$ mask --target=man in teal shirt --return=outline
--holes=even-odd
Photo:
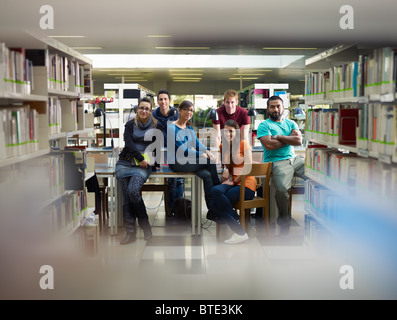
[[[258,125],[257,133],[257,137],[262,144],[264,151],[263,162],[272,162],[272,182],[275,186],[276,192],[275,196],[279,214],[277,222],[280,226],[281,234],[288,234],[291,221],[291,214],[289,211],[289,191],[292,185],[292,180],[295,174],[305,180],[304,171],[304,161],[300,156],[296,156],[294,150],[294,146],[300,146],[302,143],[302,135],[296,123],[292,120],[283,118],[284,107],[282,99],[278,96],[271,96],[267,102],[267,110],[270,117]]]

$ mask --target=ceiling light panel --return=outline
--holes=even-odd
[[[260,78],[257,77],[233,77],[229,78],[229,80],[255,80]]]
[[[208,50],[211,48],[209,47],[175,47],[157,46],[159,47],[155,47],[155,49],[160,50]]]
[[[263,73],[236,73],[238,74],[233,74],[233,76],[262,76],[265,74]]]
[[[54,38],[83,38],[87,36],[79,35],[51,35],[53,36],[49,36],[47,37]]]
[[[266,50],[316,50],[319,48],[302,48],[294,47],[296,48],[292,47],[264,47],[261,49]]]
[[[171,35],[148,35],[145,37],[152,38],[170,38],[173,36]]]
[[[171,73],[171,76],[203,76],[203,74],[201,73]]]
[[[173,82],[200,82],[200,80],[173,80]]]
[[[178,80],[201,80],[201,78],[197,78],[183,77],[173,77],[173,79]]]
[[[259,68],[283,68],[296,61],[304,57],[303,55],[190,55],[145,55],[109,54],[87,54],[86,56],[93,61],[93,68],[182,68]]]

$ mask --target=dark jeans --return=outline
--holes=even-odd
[[[240,224],[239,220],[239,216],[234,209],[232,205],[239,201],[240,191],[240,186],[233,186],[222,184],[213,187],[211,191],[213,197],[217,201],[213,201],[211,209],[221,220],[228,224],[231,229],[236,233],[240,235],[244,235],[245,231]],[[245,189],[245,200],[250,200],[254,198],[255,192],[247,187]]]
[[[212,187],[218,185],[220,183],[216,167],[216,164],[207,163],[203,164],[198,163],[196,164],[192,164],[188,163],[184,164],[174,163],[176,164],[168,164],[172,171],[177,172],[193,173],[199,177],[203,180],[205,199],[208,210],[211,206],[211,202],[212,198],[211,191]]]

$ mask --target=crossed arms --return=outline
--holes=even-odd
[[[260,141],[267,151],[268,150],[275,150],[280,148],[286,145],[298,146],[302,144],[302,136],[299,130],[293,129],[290,135],[288,136],[278,135],[274,137],[275,136],[270,136],[270,135],[259,138]]]

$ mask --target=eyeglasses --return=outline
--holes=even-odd
[[[192,112],[193,114],[194,110],[193,108],[180,108],[180,110],[183,110],[188,112]]]
[[[151,111],[151,109],[146,107],[139,107],[138,110],[149,112]]]

